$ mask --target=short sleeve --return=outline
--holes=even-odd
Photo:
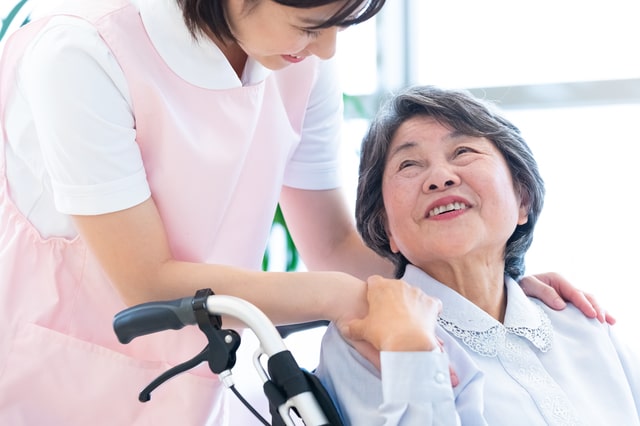
[[[339,154],[342,135],[341,131],[343,116],[342,92],[339,80],[335,59],[319,62],[318,77],[313,87],[305,116],[300,144],[294,153],[285,172],[284,184],[295,188],[315,190],[332,189],[340,186],[340,161]]]
[[[81,19],[69,17],[57,17],[52,19],[34,40],[23,57],[19,86],[32,112],[45,167],[50,177],[57,211],[67,214],[90,215],[118,211],[138,204],[151,196],[138,146],[135,141],[134,119],[125,78],[117,62],[95,28]]]

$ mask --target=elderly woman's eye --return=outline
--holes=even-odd
[[[401,162],[398,167],[399,170],[402,170],[408,167],[415,165],[415,162],[411,160],[405,160]]]
[[[459,155],[471,152],[476,152],[476,151],[466,146],[460,146],[455,149],[454,153],[456,156]]]

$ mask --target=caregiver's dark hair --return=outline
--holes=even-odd
[[[184,20],[194,38],[201,34],[204,29],[208,28],[215,36],[224,41],[236,41],[228,24],[225,13],[227,2],[236,0],[176,0],[183,13]],[[386,0],[348,0],[334,15],[320,25],[308,29],[319,29],[337,26],[346,27],[366,21],[377,14],[384,4]],[[327,5],[343,0],[244,0],[255,5],[260,1],[273,1],[282,5],[297,8],[313,8]]]
[[[391,251],[386,230],[386,216],[382,193],[382,180],[390,144],[399,126],[414,116],[431,116],[444,126],[470,136],[487,138],[494,144],[504,157],[513,178],[514,187],[528,206],[528,220],[526,224],[518,225],[506,244],[505,255],[505,273],[518,281],[524,274],[524,256],[533,239],[533,230],[542,208],[545,191],[544,184],[532,153],[517,127],[495,112],[490,105],[462,91],[445,90],[430,86],[415,86],[399,92],[384,104],[373,120],[362,144],[356,205],[356,216],[357,228],[366,244],[379,254],[391,260],[396,268],[396,278],[403,275],[408,261],[402,254]]]

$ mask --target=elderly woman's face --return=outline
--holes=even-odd
[[[432,118],[417,116],[403,123],[395,134],[388,152],[383,179],[383,197],[387,218],[387,230],[392,251],[401,253],[413,264],[429,272],[429,266],[476,259],[480,262],[504,262],[503,253],[507,241],[518,224],[526,223],[527,212],[514,188],[512,177],[503,156],[490,140],[458,134],[440,124]]]

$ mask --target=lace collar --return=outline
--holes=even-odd
[[[551,348],[553,337],[553,330],[549,319],[542,309],[527,297],[517,283],[512,279],[505,276],[505,284],[507,292],[507,304],[504,325],[497,321],[461,295],[445,285],[437,281],[413,265],[408,265],[403,278],[406,282],[418,287],[430,295],[439,298],[443,303],[443,310],[438,320],[439,324],[446,330],[459,339],[474,352],[484,356],[494,357],[503,346],[508,333],[523,337],[542,352],[546,352]]]

